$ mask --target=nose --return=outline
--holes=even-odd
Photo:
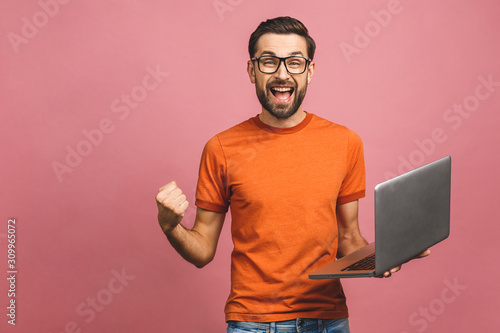
[[[288,78],[289,76],[289,74],[286,68],[284,61],[280,61],[280,62],[279,66],[277,70],[274,74],[276,77],[283,80]]]

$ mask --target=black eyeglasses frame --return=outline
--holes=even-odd
[[[272,74],[276,73],[279,69],[281,65],[282,61],[285,67],[285,68],[289,74],[294,75],[300,75],[304,73],[307,70],[308,66],[312,61],[312,59],[305,57],[301,56],[297,56],[279,57],[271,55],[264,55],[260,56],[254,57],[249,60],[253,61],[257,61],[258,68],[261,73],[266,74]],[[263,57],[270,57],[275,58],[279,60],[279,64],[274,72],[266,72],[262,71],[260,67],[260,63],[259,59]],[[288,68],[285,60],[289,59],[290,58],[301,58],[307,61],[306,62],[306,63],[303,71],[299,73],[291,73]]]

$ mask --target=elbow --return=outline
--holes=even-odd
[[[204,263],[206,262],[202,263],[193,263],[196,268],[201,269],[205,267],[209,262]]]
[[[213,260],[214,256],[210,256],[202,259],[197,260],[191,263],[195,266],[195,267],[199,269],[203,268],[207,265]]]

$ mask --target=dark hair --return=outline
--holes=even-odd
[[[309,35],[307,28],[298,20],[287,16],[285,17],[277,17],[260,23],[256,30],[251,34],[248,47],[250,58],[254,57],[258,41],[261,36],[267,33],[282,34],[296,34],[305,38],[306,39],[308,56],[309,58],[313,59],[316,47],[314,40]]]

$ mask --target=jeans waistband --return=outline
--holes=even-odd
[[[329,320],[317,319],[307,319],[299,318],[297,319],[284,321],[272,322],[244,322],[240,321],[236,322],[238,326],[243,327],[247,327],[251,329],[257,329],[268,330],[269,332],[273,332],[277,330],[281,332],[299,332],[300,329],[306,326],[311,327],[311,326],[316,327],[318,331],[322,331],[325,324]]]

